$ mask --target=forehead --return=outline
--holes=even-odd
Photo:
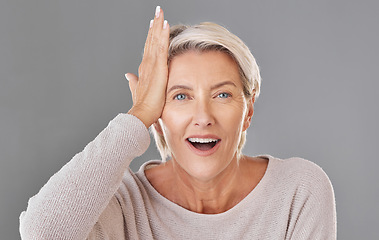
[[[189,51],[174,57],[170,62],[169,67],[169,77],[168,86],[180,83],[192,84],[195,82],[200,82],[206,84],[215,84],[215,83],[227,80],[235,82],[236,86],[241,86],[242,84],[240,80],[239,69],[237,64],[233,58],[227,54],[219,51],[208,51],[204,52],[194,51]]]

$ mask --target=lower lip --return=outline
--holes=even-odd
[[[186,141],[187,146],[190,148],[191,152],[192,151],[197,155],[205,157],[205,156],[209,156],[216,152],[218,150],[221,140],[218,141],[214,147],[208,150],[204,151],[200,150],[196,148],[187,140]]]

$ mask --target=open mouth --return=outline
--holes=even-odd
[[[201,151],[207,151],[211,149],[216,146],[216,145],[220,140],[221,139],[205,138],[188,138],[187,140],[197,149]]]

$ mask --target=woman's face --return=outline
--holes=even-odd
[[[237,162],[236,153],[242,131],[248,128],[253,111],[253,102],[244,97],[242,84],[239,75],[238,66],[232,58],[224,53],[215,51],[201,52],[190,51],[175,57],[169,64],[169,77],[167,89],[166,102],[161,118],[161,122],[166,142],[172,154],[173,160],[186,173],[197,179],[204,181],[211,180],[226,169],[232,161]]]

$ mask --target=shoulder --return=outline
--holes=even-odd
[[[286,202],[289,207],[288,233],[295,239],[335,239],[336,231],[336,211],[334,191],[330,179],[322,168],[313,162],[300,158],[296,158],[280,159],[271,157],[270,160],[272,164],[272,171],[276,178],[278,192],[282,191],[284,195],[280,196],[282,202]]]
[[[276,171],[280,172],[286,175],[297,175],[301,177],[302,178],[328,178],[325,172],[320,166],[313,162],[302,158],[296,157],[289,158],[285,159],[276,158],[271,156],[267,156],[269,157],[269,161],[272,161]]]
[[[296,157],[284,159],[281,159],[270,156],[266,156],[269,158],[269,165],[271,172],[275,179],[279,179],[289,185],[293,185],[294,187],[313,192],[333,192],[333,188],[330,179],[322,168],[313,162],[302,158]]]

